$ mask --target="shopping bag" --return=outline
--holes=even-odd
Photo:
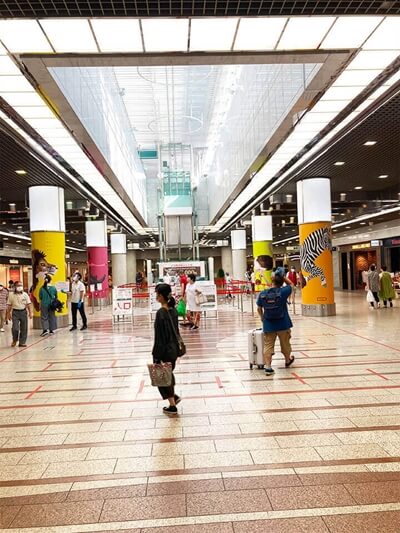
[[[367,298],[366,298],[368,303],[371,303],[375,302],[375,299],[373,294],[371,290],[368,290],[367,294]]]
[[[164,363],[152,363],[147,365],[151,381],[152,386],[159,387],[169,387],[172,382],[172,364],[168,362]]]
[[[185,317],[186,315],[186,305],[184,300],[182,299],[178,302],[177,306],[176,311],[177,309],[178,316]]]

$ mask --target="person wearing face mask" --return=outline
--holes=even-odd
[[[42,325],[43,330],[40,336],[43,337],[49,334],[52,335],[57,328],[57,319],[55,313],[55,309],[53,309],[51,305],[53,301],[57,299],[57,289],[51,283],[51,277],[47,274],[44,279],[44,283],[39,292],[40,306],[41,319]]]
[[[28,294],[23,290],[23,286],[21,282],[16,282],[14,285],[14,291],[9,294],[8,299],[7,310],[8,318],[12,320],[12,332],[13,340],[11,346],[14,348],[19,341],[19,347],[26,347],[26,343],[28,330],[28,318],[32,319],[32,305]]]
[[[0,286],[0,332],[4,332],[4,325],[6,321],[7,302],[8,298],[8,291],[1,283]]]
[[[77,313],[79,309],[83,324],[81,330],[87,330],[87,318],[85,312],[84,306],[85,286],[83,282],[81,281],[82,277],[80,273],[76,272],[72,277],[71,290],[71,302],[72,322],[72,326],[69,331],[73,331],[77,329]]]

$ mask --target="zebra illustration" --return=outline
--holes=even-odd
[[[321,285],[326,288],[327,282],[323,269],[315,264],[315,260],[321,255],[324,250],[332,251],[331,232],[330,227],[322,227],[311,233],[305,240],[301,246],[300,251],[300,261],[302,270],[309,274],[306,278],[307,282],[314,278],[319,277],[321,281]]]

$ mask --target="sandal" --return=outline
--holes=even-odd
[[[291,366],[295,359],[295,358],[293,355],[289,362],[285,362],[285,367],[287,368]]]

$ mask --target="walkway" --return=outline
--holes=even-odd
[[[293,337],[296,365],[286,370],[280,353],[275,358],[276,375],[268,378],[259,370],[249,370],[247,359],[247,330],[257,323],[250,314],[242,315],[231,307],[221,311],[219,321],[211,320],[200,331],[184,333],[189,351],[177,368],[178,389],[183,398],[178,419],[164,417],[156,391],[149,386],[145,364],[149,360],[152,326],[144,316],[133,326],[124,324],[113,329],[106,312],[96,314],[85,333],[62,331],[52,338],[40,339],[35,332],[27,349],[9,349],[10,333],[3,334],[0,358],[0,530],[67,533],[123,531],[150,533],[311,533],[400,532],[400,309],[369,310],[362,296],[338,294],[338,317],[311,320],[296,316]]]

